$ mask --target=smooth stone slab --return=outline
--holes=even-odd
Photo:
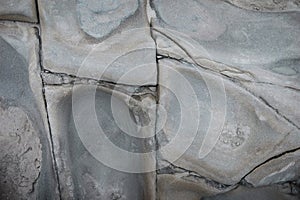
[[[298,105],[300,101],[300,95],[299,91],[293,88],[278,86],[277,85],[265,84],[246,82],[242,84],[250,91],[261,98],[262,98],[279,113],[293,123],[295,126],[300,127],[300,109]]]
[[[141,0],[111,1],[77,1],[73,0],[69,1],[55,1],[39,0],[39,7],[41,19],[43,50],[43,66],[50,71],[66,73],[82,77],[92,78],[125,84],[134,85],[155,85],[157,73],[156,68],[156,57],[155,44],[150,34],[150,28],[146,13],[146,2]],[[122,79],[124,75],[128,78]]]
[[[289,153],[282,156],[276,159],[270,161],[256,169],[244,179],[248,180],[247,181],[255,186],[270,185],[276,183],[284,182],[288,181],[293,180],[297,181],[299,179],[300,165],[300,152],[299,150],[292,153]]]
[[[0,125],[1,129],[1,143],[3,143],[1,151],[4,158],[1,169],[5,175],[5,179],[1,179],[1,196],[7,198],[14,199],[15,195],[19,195],[24,198],[55,199],[58,197],[58,193],[51,153],[48,137],[48,126],[42,91],[42,81],[40,77],[40,70],[38,52],[39,45],[36,36],[36,29],[31,26],[22,25],[18,23],[8,23],[0,22],[0,103],[3,108],[0,113],[1,119]],[[25,176],[22,180],[18,176]],[[9,180],[6,184],[2,180]],[[11,185],[11,179],[15,179]],[[14,184],[19,181],[17,185]],[[13,170],[8,172],[7,170]]]
[[[163,59],[159,61],[160,105],[166,109],[167,120],[161,131],[163,132],[158,139],[161,149],[169,143],[173,142],[175,144],[167,151],[161,151],[162,155],[161,159],[174,162],[176,166],[192,171],[218,182],[229,185],[236,184],[240,179],[257,166],[272,157],[292,149],[298,148],[300,143],[299,133],[299,129],[271,108],[263,101],[238,85],[233,82],[218,75],[189,64],[184,64],[174,60],[167,59]],[[174,74],[173,70],[177,71],[192,87],[196,95],[197,101],[193,101],[194,94],[187,91],[187,87]],[[174,157],[178,156],[186,146],[187,139],[193,142],[178,160],[174,161]],[[190,133],[195,130],[193,121],[198,118],[199,120],[196,135]],[[206,149],[209,153],[203,157],[200,156],[201,147]],[[173,91],[180,91],[179,95],[175,96]],[[198,116],[196,112],[197,108],[196,103],[200,111]],[[187,99],[181,99],[182,107],[178,99],[185,97]],[[183,117],[183,111],[190,113]],[[182,140],[178,139],[178,135],[183,135]],[[224,121],[221,120],[225,113]],[[222,90],[226,96],[222,96]]]
[[[38,22],[37,18],[36,9],[37,11],[36,5],[34,0],[3,0],[1,1],[0,2],[0,19],[17,21],[32,22]]]
[[[299,45],[300,25],[299,21],[300,17],[300,12],[277,12],[271,13],[255,12],[242,9],[223,1],[187,1],[183,4],[180,0],[172,1],[168,1],[154,0],[151,7],[156,11],[156,21],[154,18],[153,27],[155,32],[159,32],[163,37],[159,38],[163,41],[168,45],[163,46],[158,44],[166,54],[169,51],[182,55],[181,58],[188,58],[200,65],[206,65],[210,62],[209,69],[221,72],[228,76],[232,76],[238,79],[264,82],[297,88],[300,89],[299,76],[299,55],[300,49]],[[222,71],[220,65],[227,65],[226,71]],[[165,40],[173,40],[173,44]],[[192,23],[185,23],[189,21]],[[247,76],[247,78],[241,76]]]
[[[153,140],[140,140],[129,135],[137,132],[131,125],[129,118],[120,118],[125,120],[119,123],[127,125],[128,130],[132,131],[129,133],[124,133],[117,121],[116,116],[125,116],[122,107],[116,110],[117,114],[113,115],[111,106],[112,90],[101,86],[80,84],[75,86],[68,85],[60,86],[46,86],[46,97],[48,105],[50,123],[53,136],[54,150],[58,167],[60,184],[63,198],[90,199],[155,199],[155,174],[151,172],[147,173],[127,173],[116,168],[107,163],[119,163],[120,168],[128,166],[140,168],[146,166],[155,165],[155,153],[152,159],[139,160],[135,162],[128,156],[121,155],[107,149],[107,137],[114,145],[126,151],[134,153],[151,151],[154,145]],[[137,123],[146,123],[150,126],[142,134],[149,134],[151,130],[154,131],[154,127],[148,119],[156,121],[150,117],[151,112],[144,113],[143,109],[133,105],[132,109],[132,116],[136,119]],[[89,98],[90,92],[95,87],[96,90],[94,107],[97,115],[97,122],[102,129],[105,135],[102,137],[93,123],[93,113],[88,113],[88,108],[92,103]],[[125,105],[123,101],[131,97],[123,94],[117,102],[118,106]],[[80,114],[75,110],[79,108]]]
[[[259,188],[247,188],[242,186],[238,188],[227,193],[218,195],[213,197],[203,198],[203,200],[242,200],[240,199],[247,200],[251,200],[255,199],[260,200],[295,200],[299,199],[299,195],[290,193],[291,189],[289,188],[286,189],[286,186],[276,185],[274,186],[265,187]],[[289,189],[290,189],[290,191],[285,191]]]

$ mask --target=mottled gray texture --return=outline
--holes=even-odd
[[[276,159],[270,161],[260,166],[245,178],[247,181],[255,186],[261,186],[270,185],[276,183],[280,183],[288,181],[295,181],[299,180],[300,176],[299,171],[300,173],[300,150],[290,153],[288,153]]]
[[[41,144],[38,136],[38,132],[34,129],[31,121],[25,113],[21,109],[14,107],[4,108],[0,107],[0,122],[1,126],[0,135],[0,145],[1,149],[0,158],[1,161],[0,166],[0,199],[24,199],[31,198],[33,199],[37,197],[37,191],[35,191],[35,184],[39,177],[42,158]]]
[[[198,103],[201,111],[199,120],[198,133],[193,143],[181,158],[175,161],[175,165],[190,170],[224,184],[232,185],[237,183],[256,166],[270,158],[278,155],[282,153],[299,147],[300,141],[299,135],[300,131],[294,124],[289,122],[286,118],[279,114],[265,102],[242,87],[228,79],[215,74],[209,73],[195,66],[168,59],[163,59],[159,61],[159,71],[160,77],[159,81],[164,87],[160,87],[160,103],[167,109],[168,117],[163,130],[165,137],[160,138],[159,143],[163,144],[173,139],[180,123],[181,109],[174,96],[165,88],[176,85],[175,88],[181,88],[180,83],[175,78],[170,71],[164,69],[166,66],[175,69],[186,78],[192,86],[198,98]],[[199,151],[209,126],[210,120],[218,120],[214,118],[211,119],[213,110],[210,93],[211,91],[217,89],[217,85],[210,88],[208,92],[207,83],[208,79],[217,82],[223,81],[226,94],[226,99],[218,98],[219,104],[226,106],[226,118],[220,137],[212,138],[218,141],[210,153],[205,158],[199,159]],[[181,143],[173,148],[172,153],[181,151]],[[189,133],[190,127],[186,127],[182,130],[184,135]],[[171,158],[172,154],[166,154],[161,158],[168,160]],[[297,116],[296,112],[291,112],[290,115]],[[195,105],[191,105],[191,110],[196,109]],[[290,99],[291,103],[295,99]],[[195,116],[191,114],[191,118]],[[281,93],[281,90],[276,91]]]
[[[52,129],[54,149],[58,166],[59,177],[62,194],[63,199],[74,198],[78,199],[87,198],[114,199],[153,199],[155,190],[154,185],[154,176],[152,173],[144,174],[133,174],[121,172],[106,166],[96,159],[89,153],[81,141],[77,132],[72,114],[72,87],[68,86],[62,87],[54,87],[48,86],[46,89],[46,97],[48,104],[50,124]],[[128,151],[133,151],[141,152],[145,147],[141,141],[134,141],[119,129],[113,120],[110,105],[110,101],[111,95],[109,90],[99,87],[96,94],[96,110],[98,114],[98,120],[105,133],[113,143]],[[86,93],[91,86],[83,85],[76,88],[77,92],[81,92],[82,96],[78,100],[84,109],[87,98]],[[123,160],[124,164],[127,162],[126,158],[118,157],[113,158]],[[101,138],[93,138],[96,143],[101,142]],[[106,152],[108,157],[111,157],[110,152]]]
[[[219,194],[227,191],[233,188],[218,188],[207,182],[205,179],[196,177],[187,173],[180,173],[178,174],[164,174],[158,175],[158,180],[157,185],[158,189],[157,194],[157,199],[160,200],[183,200],[181,199],[198,200],[204,197]]]
[[[147,199],[152,200],[181,199],[299,199],[300,109],[298,105],[300,101],[300,48],[299,44],[300,26],[299,0],[113,0],[69,0],[65,1],[31,0],[0,0],[0,101],[0,199],[7,199]],[[92,113],[86,113],[93,103],[89,97],[92,88],[96,88],[94,109],[99,123],[104,130],[105,136],[89,138],[88,145],[84,138],[100,132],[94,126]],[[149,152],[151,156],[136,160],[106,149],[107,137],[116,147],[135,154]],[[161,150],[175,138],[178,134],[185,134],[168,152]],[[118,171],[98,157],[100,154],[122,169],[129,168],[126,172]],[[204,157],[200,157],[200,148],[206,145],[213,148]],[[136,169],[150,170],[157,164],[159,170],[148,173],[138,174]],[[176,70],[188,84],[173,74],[171,70]],[[193,143],[183,152],[186,142],[192,139]],[[208,140],[204,140],[208,130],[213,130]],[[190,136],[196,126],[196,139]],[[193,100],[193,94],[188,86],[194,90],[197,100]],[[117,102],[113,108],[111,98]],[[197,104],[201,110],[198,117]],[[221,119],[225,113],[224,125]],[[194,123],[199,116],[199,124]],[[183,155],[173,159],[178,153]],[[222,126],[218,131],[219,122]]]
[[[20,23],[0,23],[0,90],[1,116],[1,142],[5,144],[0,146],[3,157],[3,162],[1,162],[1,170],[3,170],[1,182],[1,194],[3,198],[13,199],[17,196],[28,198],[49,198],[54,199],[58,196],[57,192],[54,172],[48,137],[48,129],[44,104],[42,93],[42,83],[39,75],[40,71],[38,64],[38,42],[35,35],[36,31],[33,27],[19,24]],[[11,159],[11,165],[5,163]],[[7,184],[2,183],[7,179]],[[23,184],[24,188],[19,186]],[[10,182],[13,178],[14,182]]]
[[[242,200],[240,199],[247,200],[254,200],[252,199],[259,200],[295,200],[299,199],[299,191],[295,194],[291,194],[290,190],[292,190],[291,186],[287,185],[288,186],[284,186],[278,185],[280,186],[273,186],[261,188],[252,188],[240,187],[235,190],[229,192],[225,194],[221,194],[214,197],[203,198],[203,200]]]
[[[27,22],[36,22],[38,21],[37,17],[35,0],[1,0],[0,3],[0,19],[9,20],[15,20]]]
[[[97,38],[101,38],[105,36],[110,33],[119,26],[121,22],[126,20],[129,17],[135,13],[138,8],[139,2],[138,0],[127,0],[123,1],[113,0],[114,1],[105,0],[100,2],[95,0],[89,1],[88,2],[81,0],[77,0],[77,11],[80,27],[88,34],[93,37]]]
[[[156,79],[155,44],[151,37],[149,25],[146,13],[146,6],[145,1],[141,0],[117,1],[102,1],[98,4],[93,1],[88,2],[71,0],[72,1],[57,1],[39,0],[41,18],[41,22],[43,49],[43,64],[46,69],[55,72],[60,72],[85,77],[133,85],[156,85]],[[124,74],[126,77],[119,80]]]
[[[262,0],[264,1],[258,0],[226,0],[236,6],[241,8],[244,9],[256,11],[269,12],[289,11],[299,11],[300,7],[300,1],[298,0]]]
[[[299,12],[279,12],[271,13],[253,12],[236,7],[223,1],[195,1],[189,0],[182,4],[181,1],[166,1],[154,0],[152,4],[157,16],[153,24],[156,33],[159,32],[166,38],[159,39],[168,44],[163,46],[160,44],[162,48],[159,52],[169,51],[180,54],[176,57],[187,58],[200,65],[207,65],[210,61],[211,65],[207,66],[210,70],[221,72],[236,79],[266,82],[290,87],[299,88],[299,44],[300,26],[299,22],[300,16]],[[220,65],[227,65],[227,71],[220,70]],[[188,20],[194,23],[185,23]],[[172,42],[165,40],[174,40]]]

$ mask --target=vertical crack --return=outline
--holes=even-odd
[[[155,44],[155,50],[156,68],[157,73],[156,82],[156,94],[155,98],[156,102],[155,127],[154,126],[155,136],[154,135],[155,143],[155,162],[156,167],[155,174],[155,198],[156,200],[159,198],[157,197],[158,191],[158,186],[157,188],[158,182],[158,154],[157,152],[159,148],[159,143],[157,135],[158,117],[158,112],[159,107],[158,106],[160,102],[159,101],[160,94],[159,79],[159,72],[158,57],[157,44],[155,39],[153,35],[153,23],[151,13],[149,17],[150,35],[153,40]],[[150,1],[151,0],[147,0],[147,3],[148,9],[152,11],[152,12],[156,12],[151,10]],[[148,13],[147,13],[148,15],[150,14]]]
[[[35,7],[36,11],[37,23],[39,26],[40,22],[40,18],[39,9],[37,8],[39,8],[38,4],[38,0],[35,0]]]
[[[38,24],[38,27],[34,27],[36,30],[36,35],[39,43],[38,56],[38,63],[40,67],[40,78],[42,82],[42,92],[45,110],[46,111],[46,115],[50,140],[50,150],[52,155],[52,159],[54,167],[54,171],[57,182],[58,191],[59,195],[59,199],[62,199],[61,194],[61,189],[58,172],[58,168],[55,155],[54,148],[53,138],[51,129],[48,111],[48,106],[45,94],[45,84],[42,76],[42,72],[44,69],[43,65],[42,64],[42,44],[40,32],[40,27]],[[39,22],[39,14],[37,11],[37,16]],[[38,3],[37,5],[36,3],[36,5],[38,11]],[[37,0],[36,1],[36,2],[37,3]]]

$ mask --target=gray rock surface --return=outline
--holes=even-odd
[[[0,19],[9,20],[15,20],[27,22],[38,22],[36,10],[37,10],[35,2],[35,0],[1,0],[0,3]]]
[[[299,105],[300,76],[300,23],[299,0],[121,0],[89,0],[51,0],[0,0],[0,199],[144,199],[148,200],[187,199],[300,199],[300,183],[299,151],[300,145],[300,110]]]
[[[42,91],[42,82],[40,78],[40,69],[38,63],[38,41],[36,37],[36,28],[28,25],[22,25],[18,23],[8,23],[0,22],[0,79],[0,98],[1,110],[0,114],[1,140],[1,198],[8,199],[27,199],[46,198],[55,199],[58,195],[57,187],[48,138],[48,127]]]
[[[97,1],[90,1],[88,2],[80,0],[77,3],[77,7],[76,11],[78,16],[80,26],[86,33],[95,38],[101,38],[105,36],[110,33],[120,25],[122,21],[124,21],[129,17],[133,15],[138,9],[140,1],[136,0],[128,0],[120,2],[121,1],[104,1],[100,3]]]
[[[296,181],[299,179],[300,163],[300,152],[299,150],[294,152],[285,154],[277,159],[272,160],[262,165],[257,168],[250,174],[246,177],[245,178],[248,182],[255,186],[261,186],[270,185],[276,183],[291,181]]]
[[[54,150],[56,157],[61,190],[63,199],[76,198],[83,199],[88,198],[111,199],[154,199],[155,191],[155,174],[151,173],[141,174],[132,174],[115,170],[111,166],[107,166],[100,162],[96,154],[90,151],[89,147],[83,143],[82,136],[78,131],[82,129],[73,117],[78,115],[72,115],[72,105],[80,105],[79,107],[83,112],[87,111],[89,90],[95,86],[88,85],[79,85],[73,89],[71,85],[67,86],[46,86],[46,97],[48,105],[50,123],[53,136]],[[125,135],[113,119],[112,111],[110,107],[111,99],[111,90],[99,86],[96,93],[96,108],[99,124],[103,129],[106,135],[115,145],[132,152],[143,152],[148,145],[148,151],[153,147],[152,140],[147,140],[141,141]],[[107,159],[112,158],[116,159],[126,167],[129,158],[113,154],[115,152],[105,151],[105,139],[100,135],[97,137],[92,137],[93,142],[88,145],[96,145],[96,153],[103,154]],[[88,115],[81,115],[84,122],[88,126],[92,120],[92,113]],[[140,160],[140,163],[131,163],[132,166],[137,165],[146,164],[147,160]],[[93,126],[89,126],[83,134],[90,134],[89,130],[94,130]],[[79,98],[72,96],[75,92],[79,94]],[[76,100],[75,104],[71,102]],[[153,131],[155,126],[152,126]]]
[[[141,0],[113,1],[101,1],[101,4],[94,1],[55,1],[39,0],[41,18],[41,22],[43,49],[43,64],[46,69],[55,72],[60,72],[83,77],[109,81],[132,85],[155,85],[157,74],[156,69],[155,44],[150,34],[149,24],[146,13],[146,2]]]
[[[176,175],[166,174],[158,175],[158,179],[157,186],[158,184],[157,199],[160,200],[177,200],[186,199],[195,200],[200,199],[203,197],[214,195],[222,193],[226,191],[226,189],[217,188],[213,186],[208,183],[203,179],[191,176],[191,175],[184,173],[180,174],[174,174]]]
[[[252,188],[240,187],[235,190],[229,192],[225,194],[221,194],[214,197],[203,198],[203,200],[241,200],[239,199],[247,200],[251,200],[255,199],[260,200],[295,200],[299,199],[299,191],[294,191],[293,193],[289,192],[294,189],[294,188],[288,185],[289,186],[274,185],[276,186],[272,186],[260,188]]]
[[[195,104],[189,105],[188,102],[193,102],[192,93],[182,104],[189,107],[181,107],[170,88],[176,88],[182,91],[182,82],[177,82],[178,79],[168,67],[177,71],[190,83],[198,98],[197,102],[201,111],[199,117],[198,131],[194,138],[193,143],[181,157],[173,163],[179,167],[195,172],[218,182],[229,185],[236,184],[248,173],[254,168],[265,161],[284,152],[298,148],[300,143],[299,136],[299,128],[284,117],[258,97],[249,92],[242,87],[226,78],[216,74],[209,73],[202,69],[190,64],[168,59],[159,60],[159,71],[160,77],[159,81],[162,86],[160,88],[160,102],[166,109],[168,118],[163,129],[164,134],[159,138],[159,142],[162,146],[174,139],[176,134],[182,134],[186,137],[193,137],[190,133],[193,130],[187,122],[197,117],[197,114],[191,114],[187,119],[181,118],[182,114],[182,109],[188,109],[191,113],[195,112],[196,108]],[[183,149],[182,144],[179,142],[168,151],[162,153],[162,159],[172,162],[172,158]],[[211,150],[209,154],[203,158],[199,157],[200,148],[206,142],[211,146]],[[222,97],[218,83],[224,84],[226,97]],[[222,113],[220,113],[222,107],[226,107],[224,122],[222,122]],[[210,127],[216,127],[220,125],[221,129],[216,129],[212,132],[208,131]],[[289,112],[296,118],[297,112]],[[209,134],[210,140],[205,140],[205,136]],[[181,128],[179,123],[184,123]],[[215,134],[218,130],[221,134]],[[277,95],[283,96],[283,93]]]
[[[13,107],[4,108],[0,107],[0,125],[1,123],[0,140],[1,149],[0,158],[1,161],[0,166],[0,177],[1,199],[25,199],[29,197],[36,198],[37,194],[34,187],[39,177],[42,158],[41,146],[37,131],[34,128],[31,121],[21,108]]]
[[[227,0],[234,5],[243,9],[251,10],[255,11],[270,12],[289,11],[294,11],[299,10],[300,5],[300,1],[298,0],[266,0],[262,1],[258,0]]]
[[[211,70],[219,72],[236,79],[251,81],[263,82],[296,88],[299,88],[299,42],[300,26],[298,22],[300,16],[299,12],[281,12],[269,13],[253,12],[239,8],[223,1],[186,1],[184,5],[179,1],[167,1],[153,0],[152,7],[156,12],[156,17],[153,21],[154,31],[159,33],[165,37],[160,39],[166,43],[161,52],[170,50],[183,58],[187,57],[200,65],[208,65]],[[172,43],[165,40],[172,40]],[[189,21],[194,23],[185,23]]]

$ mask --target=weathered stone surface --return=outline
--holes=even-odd
[[[270,161],[265,164],[261,165],[245,178],[247,181],[255,186],[270,185],[275,183],[291,181],[295,181],[299,179],[300,165],[300,152],[299,150],[297,151],[292,153],[288,153],[276,159]]]
[[[88,34],[93,37],[97,38],[101,38],[105,36],[110,33],[120,25],[122,21],[124,21],[129,17],[133,15],[137,10],[139,6],[139,0],[128,0],[120,2],[118,1],[104,1],[100,3],[97,1],[91,1],[87,2],[79,0],[77,4],[77,13],[79,21],[80,27]]]
[[[241,8],[250,10],[259,11],[273,12],[286,11],[292,11],[299,10],[300,6],[300,1],[298,0],[266,0],[262,1],[258,0],[228,0],[228,2],[232,3],[232,4]]]
[[[1,0],[0,3],[0,19],[8,20],[12,20],[28,22],[38,22],[37,18],[35,0]]]
[[[300,109],[297,105],[300,101],[300,95],[299,91],[294,88],[284,87],[276,85],[259,83],[243,82],[242,84],[250,91],[260,98],[262,99],[268,104],[276,110],[276,112],[283,116],[287,119],[293,124],[299,128],[300,126]]]
[[[160,174],[162,175],[158,175],[158,180],[157,184],[158,188],[157,198],[160,200],[165,200],[169,199],[176,200],[186,199],[195,200],[200,199],[207,196],[210,196],[226,192],[226,189],[219,188],[213,187],[215,186],[210,185],[203,179],[191,176],[187,174],[177,174],[173,175],[169,174]]]
[[[1,148],[0,159],[1,160],[0,167],[0,183],[1,199],[19,199],[36,198],[37,192],[34,190],[35,184],[39,177],[42,158],[41,146],[37,131],[34,128],[31,121],[25,113],[20,108],[14,107],[4,108],[0,107],[0,122],[1,126],[0,135],[0,144]]]
[[[0,2],[0,112],[0,199],[201,199],[299,199],[300,164],[300,109],[298,105],[300,100],[300,53],[300,25],[299,0],[169,0],[70,0],[66,1],[52,0],[9,0]]]
[[[146,13],[146,3],[142,0],[112,1],[103,1],[99,2],[95,1],[55,1],[39,0],[41,19],[43,50],[43,64],[46,69],[56,72],[61,72],[78,76],[104,80],[126,84],[135,85],[155,85],[157,76],[155,59],[155,44],[151,37],[149,25]],[[127,78],[119,80],[124,74]]]
[[[69,85],[59,86],[46,86],[46,97],[48,105],[50,123],[53,136],[54,150],[58,166],[60,185],[63,199],[73,198],[78,199],[86,198],[115,199],[155,199],[155,177],[154,173],[134,174],[119,171],[103,161],[101,155],[107,157],[103,160],[109,159],[121,163],[120,168],[131,166],[133,170],[139,165],[147,167],[151,165],[155,165],[155,160],[141,160],[137,163],[133,163],[128,156],[117,155],[114,151],[107,151],[106,146],[107,138],[113,143],[120,148],[133,153],[143,152],[147,152],[151,150],[155,144],[152,139],[141,140],[125,134],[130,134],[120,129],[120,124],[116,124],[116,120],[111,107],[112,90],[101,86],[80,84],[76,86]],[[146,112],[138,108],[137,105],[132,104],[132,114],[138,124],[151,124],[143,133],[148,134],[155,130],[150,118],[151,112]],[[96,88],[95,101],[95,109],[97,116],[97,122],[103,129],[105,136],[100,135],[93,124],[93,113],[88,113],[88,107],[91,103],[89,97],[92,88]],[[132,127],[128,118],[121,118],[128,129],[132,135],[140,133]],[[85,136],[93,135],[96,132],[96,137],[90,138],[90,142],[87,145]],[[121,102],[130,96],[122,95],[118,105],[125,104]],[[118,116],[124,116],[122,107],[119,107]],[[73,110],[79,108],[80,114]],[[144,95],[145,99],[152,99]],[[82,124],[78,123],[78,116]],[[80,96],[74,97],[75,93]]]
[[[239,80],[265,82],[299,89],[299,46],[300,24],[298,23],[300,15],[299,12],[283,12],[269,13],[253,12],[241,9],[234,6],[223,1],[187,1],[183,4],[179,1],[167,1],[153,0],[152,7],[156,12],[157,16],[153,23],[154,31],[160,34],[160,41],[165,41],[165,46],[158,44],[158,48],[163,48],[157,52],[165,52],[170,51],[179,55],[183,58],[189,57],[195,63],[205,66],[210,70],[219,72]],[[189,21],[192,23],[185,23]]]
[[[42,91],[42,82],[40,78],[40,69],[38,63],[38,41],[36,37],[36,29],[31,26],[21,25],[18,23],[7,23],[1,22],[0,27],[0,96],[1,110],[0,114],[1,140],[1,197],[6,199],[25,198],[35,199],[39,198],[43,199],[47,198],[54,199],[58,196],[56,188],[57,184],[55,178],[48,138],[48,129]]]
[[[223,1],[187,1],[183,4],[179,1],[167,1],[153,0],[151,6],[156,14],[153,20],[153,37],[156,41],[159,63],[160,102],[166,109],[167,116],[166,123],[158,137],[161,148],[177,138],[177,134],[187,134],[186,139],[182,138],[182,144],[175,145],[167,151],[162,150],[158,160],[160,168],[166,165],[164,161],[173,162],[175,157],[179,155],[195,129],[195,118],[199,118],[198,131],[193,143],[185,153],[179,159],[174,162],[177,166],[224,184],[232,185],[239,182],[243,177],[257,166],[276,156],[299,147],[299,110],[296,106],[300,99],[298,94],[300,86],[299,77],[299,43],[300,24],[298,23],[299,13],[290,11],[298,9],[298,5],[292,5],[292,1],[282,1],[278,4],[271,5],[268,1],[258,2],[261,6],[260,11],[277,11],[272,13],[248,11],[247,5],[251,1],[235,1],[230,3]],[[187,90],[170,69],[176,70],[191,84],[195,94],[188,92],[179,92],[177,97],[171,89],[182,91]],[[206,147],[214,146],[206,157],[201,157],[201,148]],[[273,176],[272,183],[282,181],[282,176]],[[182,117],[183,109],[192,114],[186,119]],[[274,168],[288,165],[280,159]],[[295,177],[288,176],[283,181],[295,180]],[[192,101],[196,93],[198,106]],[[224,84],[224,95],[222,95],[222,84]],[[185,99],[180,106],[180,98]],[[205,135],[211,133],[208,140]],[[199,106],[200,113],[196,112]],[[280,8],[283,12],[277,12]],[[241,10],[238,6],[245,8]]]
[[[255,199],[260,200],[295,200],[299,199],[299,191],[297,195],[291,192],[292,188],[289,186],[274,185],[276,186],[265,187],[259,188],[247,188],[242,186],[225,194],[221,194],[213,197],[203,198],[203,200],[242,200],[240,199],[247,200],[251,200]]]
[[[298,148],[300,143],[299,130],[295,125],[282,116],[262,100],[242,87],[226,78],[186,63],[168,59],[159,60],[160,88],[160,103],[165,108],[168,116],[159,141],[162,147],[178,136],[175,134],[182,134],[191,139],[193,143],[183,155],[179,159],[175,161],[175,165],[191,171],[194,171],[203,176],[224,184],[232,185],[240,181],[243,176],[244,176],[254,168],[270,158],[292,149]],[[188,122],[193,120],[198,117],[196,113],[197,108],[195,104],[189,104],[190,100],[192,101],[193,93],[186,94],[187,97],[182,104],[182,108],[178,102],[178,98],[182,98],[182,96],[174,96],[171,90],[175,88],[180,91],[184,91],[182,82],[179,82],[172,70],[175,70],[183,76],[191,85],[196,95],[200,111],[197,135],[193,139],[191,133],[194,130]],[[162,153],[162,159],[172,162],[173,157],[181,152],[183,147],[181,143],[186,141],[181,141],[170,150]],[[208,155],[201,159],[199,153],[202,145],[206,145],[213,147]],[[183,109],[188,110],[190,114],[186,120],[182,118]],[[222,97],[222,88],[220,85],[224,84],[223,92],[227,95]],[[292,110],[291,116],[298,116]],[[210,139],[203,144],[206,136]],[[222,114],[226,115],[222,123]],[[214,129],[221,126],[221,129]],[[222,107],[226,107],[225,111]]]

